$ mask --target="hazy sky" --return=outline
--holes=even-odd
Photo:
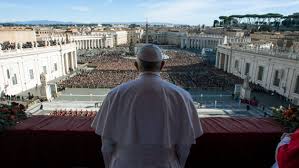
[[[0,22],[15,21],[38,20],[45,20],[66,21],[81,22],[85,23],[92,22],[98,23],[105,22],[124,22],[145,21],[146,17],[148,18],[149,22],[165,22],[196,25],[201,24],[212,25],[214,19],[216,19],[221,15],[257,13],[259,14],[272,12],[273,13],[280,13],[286,15],[291,14],[295,12],[299,12],[299,0],[215,0],[0,0]]]

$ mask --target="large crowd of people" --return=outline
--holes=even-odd
[[[179,50],[167,50],[163,52],[167,57],[165,65],[161,73],[161,77],[166,80],[184,88],[195,88],[208,89],[212,88],[223,89],[232,89],[235,84],[241,84],[243,80],[230,74],[229,74],[217,69],[212,65],[206,64],[199,55],[190,52]],[[112,88],[116,86],[138,77],[138,73],[134,65],[134,59],[126,57],[126,56],[122,50],[108,51],[99,52],[97,56],[80,56],[80,62],[89,64],[87,66],[95,68],[91,70],[80,70],[77,75],[60,82],[58,87],[67,88]]]
[[[49,114],[52,116],[66,116],[79,117],[77,116],[84,117],[95,117],[97,112],[96,111],[80,110],[68,110],[64,109],[66,110],[55,110]]]

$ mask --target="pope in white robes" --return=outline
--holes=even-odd
[[[139,50],[135,64],[136,68],[141,73],[138,79],[127,82],[111,90],[108,94],[103,103],[92,124],[96,134],[102,136],[102,153],[106,168],[183,168],[188,157],[191,145],[196,143],[196,139],[203,134],[202,128],[191,95],[183,89],[161,79],[160,72],[164,65],[161,49],[158,46],[149,44],[144,46]]]

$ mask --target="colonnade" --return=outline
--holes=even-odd
[[[193,36],[185,37],[181,38],[181,48],[192,48],[196,49],[209,48],[216,49],[218,45],[220,45],[230,43],[247,43],[251,41],[250,37],[240,37],[232,36],[232,37],[216,35],[196,35],[198,36]]]
[[[215,67],[219,69],[221,69],[226,72],[231,72],[231,57],[230,55],[218,52],[217,51],[216,56]]]
[[[76,51],[71,51],[73,52],[68,52],[61,55],[61,61],[62,67],[61,65],[62,69],[63,75],[65,75],[69,73],[71,72],[69,71],[75,71],[73,70],[77,69],[77,56]]]
[[[185,39],[181,39],[181,48],[192,48],[196,49],[209,48],[213,48],[215,49],[219,43],[220,45],[222,41],[221,39],[205,39],[199,38],[201,39],[197,38],[183,38]]]
[[[99,48],[103,48],[108,47],[105,44],[105,39],[104,41],[101,37],[100,39],[89,39],[75,40],[75,42],[78,50],[79,49],[90,49]]]

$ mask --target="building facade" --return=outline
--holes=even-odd
[[[148,34],[148,39],[149,43],[152,43],[160,45],[173,45],[179,47],[180,47],[181,42],[181,38],[186,36],[188,34],[185,32],[181,32],[163,31],[149,31]],[[145,42],[146,42],[146,34],[143,34],[142,41]]]
[[[247,43],[251,42],[251,41],[250,37],[246,37],[230,36],[215,35],[209,34],[198,34],[194,35],[190,35],[181,38],[181,48],[187,48],[200,49],[207,48],[216,49],[218,45],[230,43],[231,44],[239,43],[237,44]]]
[[[299,105],[299,54],[296,52],[289,52],[285,53],[272,50],[268,50],[255,48],[221,45],[217,47],[216,62],[215,67],[223,70],[227,72],[243,78],[248,74],[252,83],[258,84],[268,90],[274,91],[283,96],[291,100],[294,104]]]
[[[127,40],[128,38],[128,43],[131,43],[131,40],[133,44],[140,43],[144,32],[144,30],[140,28],[135,28],[133,29],[129,29],[127,30],[128,34],[126,35],[128,35]]]
[[[77,64],[76,43],[69,43],[67,44],[59,44],[52,46],[48,45],[44,47],[38,47],[34,44],[32,48],[19,48],[15,50],[4,50],[0,49],[0,93],[4,92],[5,93],[10,95],[14,95],[27,90],[35,87],[40,84],[40,76],[43,72],[47,74],[47,80],[50,81],[65,75],[69,73],[77,68]]]
[[[8,28],[4,27],[5,28],[0,28],[0,43],[6,42],[17,43],[15,42],[20,42],[24,43],[27,42],[36,41],[36,34],[34,30],[30,28],[11,28],[13,27]]]
[[[116,31],[114,37],[115,35],[115,46],[128,44],[128,32],[123,30],[121,31]]]
[[[97,30],[92,32],[91,31],[91,35],[104,36],[108,37],[112,37],[113,42],[113,46],[116,46],[128,44],[129,40],[128,42],[128,31],[124,30],[113,30],[105,31],[101,30]]]
[[[114,41],[112,36],[110,35],[80,35],[76,36],[71,36],[70,39],[72,41],[74,41],[77,47],[77,49],[87,49],[104,48],[113,48],[114,46]]]

